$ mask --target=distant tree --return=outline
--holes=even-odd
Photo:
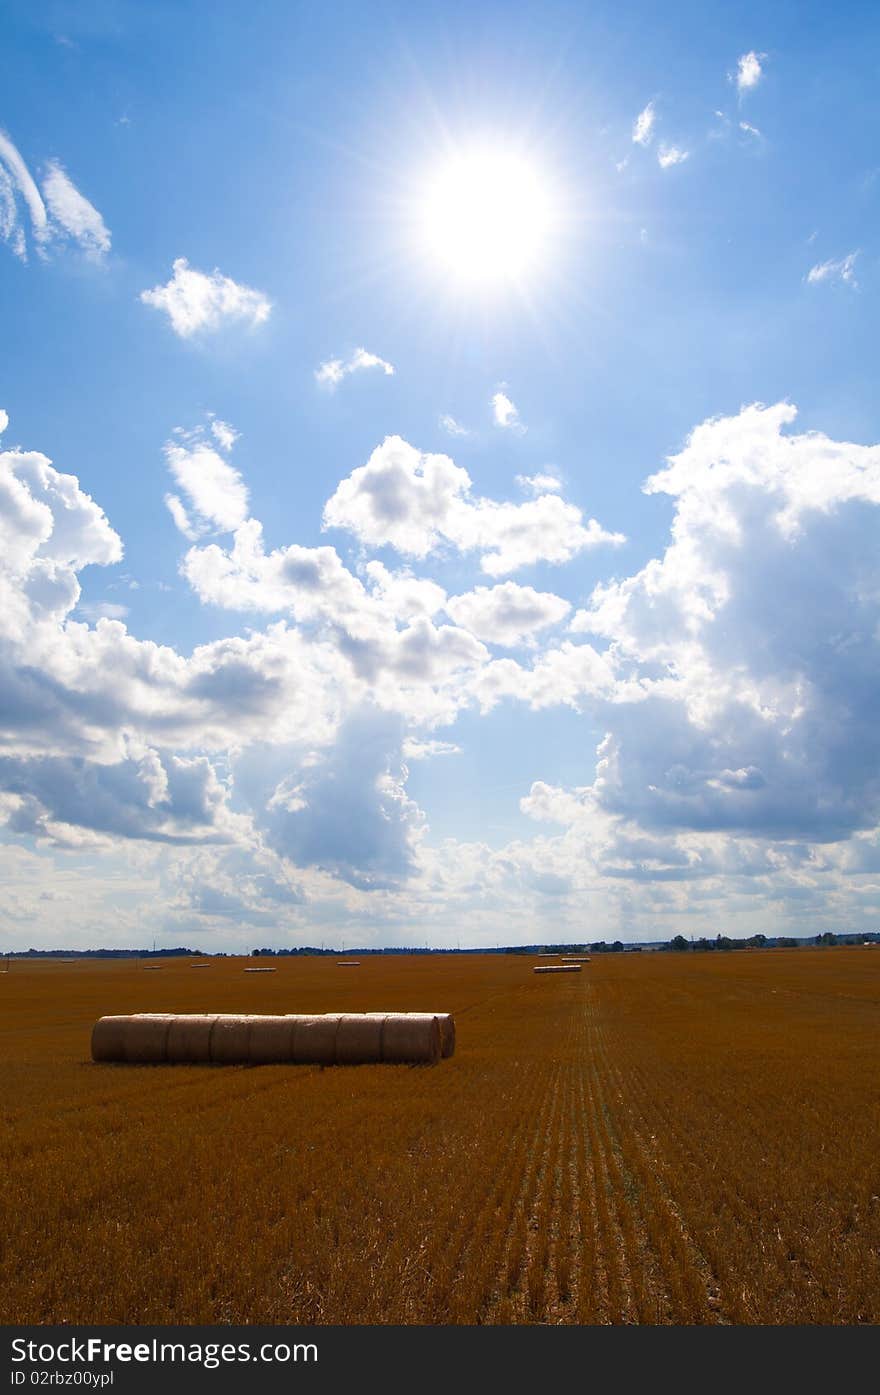
[[[729,950],[735,947],[734,941],[727,936],[723,936],[719,933],[716,937],[715,944],[715,948],[719,950]]]
[[[799,945],[796,939],[789,937],[777,937],[775,942],[777,947],[788,948],[795,948]]]
[[[675,952],[687,951],[689,947],[688,941],[680,934],[676,934],[669,943],[669,948]]]
[[[611,944],[609,948],[610,952],[622,952],[624,947],[622,941],[616,940]]]
[[[595,952],[601,953],[606,951],[608,947],[605,941],[603,940],[598,942],[594,942],[591,946],[592,951]]]
[[[827,931],[816,936],[816,944],[826,946],[835,945],[837,941],[837,938],[834,933]]]
[[[767,944],[767,936],[762,933],[757,933],[748,939],[746,943],[749,947],[758,948],[764,948]]]

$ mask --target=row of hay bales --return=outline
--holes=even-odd
[[[370,1063],[433,1064],[455,1052],[455,1025],[451,1013],[381,1013],[352,1014],[335,1013],[316,1015],[292,1014],[281,1016],[234,1014],[140,1014],[102,1017],[93,1027],[91,1046],[93,1061],[147,1064],[366,1064]]]
[[[558,965],[546,965],[534,966],[533,973],[560,973],[581,972],[581,964],[560,964]]]

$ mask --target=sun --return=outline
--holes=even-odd
[[[424,251],[456,281],[479,287],[522,280],[547,258],[555,214],[553,194],[532,160],[519,152],[503,147],[479,146],[453,153],[425,179],[419,206],[419,235]]]

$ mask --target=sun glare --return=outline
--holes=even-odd
[[[554,218],[553,199],[533,164],[517,153],[498,148],[479,148],[453,155],[426,180],[420,211],[420,234],[426,251],[457,280],[477,285],[520,280],[546,257]]]

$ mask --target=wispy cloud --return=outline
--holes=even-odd
[[[0,130],[0,238],[8,243],[15,255],[25,262],[28,258],[28,233],[39,256],[45,259],[52,240],[71,240],[94,261],[101,261],[110,249],[111,235],[100,213],[77,188],[59,161],[50,160],[42,177],[42,194],[22,156],[8,135]]]
[[[644,146],[649,145],[653,137],[655,121],[655,110],[653,101],[650,101],[639,114],[633,126],[632,135],[633,142]]]
[[[860,252],[856,250],[839,259],[831,259],[813,266],[808,273],[806,278],[807,284],[816,284],[824,282],[838,280],[850,286],[854,289],[858,288],[854,273],[855,262]]]
[[[35,182],[18,150],[7,134],[0,128],[0,169],[5,172],[4,184],[0,192],[0,227],[8,229],[3,235],[11,244],[14,250],[22,259],[26,259],[26,248],[23,228],[19,219],[15,199],[17,193],[23,199],[29,214],[33,237],[40,250],[49,237],[48,217],[44,204]]]
[[[518,408],[504,391],[498,390],[492,395],[491,402],[494,423],[500,427],[521,434],[527,429],[520,419]]]
[[[316,381],[322,386],[334,388],[346,377],[356,372],[372,368],[380,368],[385,376],[393,376],[395,372],[393,365],[389,362],[359,346],[347,360],[339,358],[331,359],[321,363],[315,371]]]
[[[737,72],[732,77],[740,93],[756,87],[763,75],[762,60],[766,59],[766,54],[750,51],[738,57]]]
[[[659,147],[657,157],[658,163],[662,169],[667,169],[683,162],[689,158],[690,152],[674,145],[668,144],[663,144]]]
[[[470,434],[469,430],[449,414],[444,413],[440,415],[439,422],[440,427],[450,435],[454,437],[464,437]]]
[[[201,331],[215,331],[228,322],[245,322],[257,327],[268,319],[272,308],[271,301],[261,292],[237,283],[216,269],[209,275],[190,267],[185,257],[174,260],[171,279],[165,284],[141,292],[140,301],[167,313],[173,330],[180,338],[187,338]]]
[[[753,125],[745,121],[739,121],[739,129],[744,133],[757,139],[762,139],[762,134],[760,130]]]
[[[75,240],[86,253],[95,260],[99,260],[110,250],[111,236],[100,213],[76,187],[58,161],[52,159],[47,166],[47,171],[42,183],[43,194],[51,217],[64,232]]]

